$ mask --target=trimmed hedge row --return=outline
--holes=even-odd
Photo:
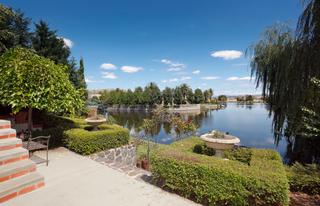
[[[296,163],[287,169],[287,174],[289,181],[290,187],[290,191],[295,192],[301,192],[306,193],[310,195],[320,195],[320,166],[315,164],[311,164],[303,165],[299,163]]]
[[[103,125],[99,128],[104,128],[96,131],[89,131],[81,128],[71,129],[64,132],[65,144],[69,149],[83,155],[88,155],[97,152],[113,148],[119,147],[125,145],[129,143],[129,134],[128,130],[124,128],[117,125]]]
[[[64,146],[63,137],[64,130],[65,131],[73,128],[77,128],[82,127],[87,123],[83,120],[85,119],[78,118],[74,118],[58,116],[50,114],[48,114],[44,116],[42,122],[44,123],[43,127],[44,126],[43,130],[34,131],[33,134],[34,138],[36,136],[46,136],[50,135],[51,136],[50,141],[50,145],[49,143],[50,148],[56,148],[54,147]]]
[[[155,182],[164,188],[206,205],[288,205],[288,191],[289,187],[286,172],[281,161],[279,154],[271,150],[265,150],[251,149],[250,166],[246,163],[235,160],[227,160],[194,153],[193,149],[196,144],[201,144],[202,141],[198,138],[193,137],[179,141],[167,146],[159,148],[152,156],[152,170]]]
[[[43,118],[44,125],[44,129],[41,131],[37,131],[33,132],[33,136],[47,135],[51,135],[50,144],[50,148],[54,147],[65,146],[74,151],[81,154],[86,155],[107,149],[118,147],[129,143],[129,131],[121,126],[108,124],[103,124],[98,126],[99,130],[97,131],[90,131],[93,127],[89,125],[85,122],[84,118],[78,118],[64,117],[48,114]]]

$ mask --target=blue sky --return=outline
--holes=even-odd
[[[151,81],[156,82],[161,89],[167,86],[173,87],[182,83],[187,83],[193,88],[213,88],[216,94],[244,94],[261,93],[255,89],[254,82],[249,80],[250,72],[247,59],[244,55],[245,50],[258,39],[263,30],[276,22],[288,22],[294,26],[301,11],[300,0],[176,0],[150,0],[78,1],[61,1],[11,0],[1,2],[6,5],[22,9],[35,23],[41,19],[49,23],[50,27],[58,31],[58,35],[66,39],[74,57],[78,59],[82,56],[85,62],[85,73],[89,89],[110,88],[132,88],[145,85]]]

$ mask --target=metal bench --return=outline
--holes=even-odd
[[[40,136],[32,138],[28,138],[28,140],[23,142],[23,147],[29,151],[29,158],[38,164],[43,163],[45,162],[47,166],[49,161],[48,158],[48,153],[49,145],[50,135],[48,136]],[[40,157],[33,154],[33,152],[37,151],[39,150],[46,150],[46,159],[44,159]]]

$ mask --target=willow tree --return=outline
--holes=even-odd
[[[270,107],[270,114],[273,114],[273,126],[277,143],[283,133],[289,138],[299,138],[305,128],[301,122],[305,116],[305,112],[303,108],[313,107],[320,104],[319,100],[311,80],[320,78],[320,1],[316,0],[305,0],[303,6],[303,11],[299,19],[295,32],[285,25],[279,24],[267,29],[260,40],[252,46],[251,68],[252,75],[256,77],[256,83],[257,87],[262,87],[263,96],[268,97],[268,103]],[[313,138],[311,135],[307,138]]]
[[[73,114],[78,110],[83,107],[83,103],[78,92],[69,81],[66,66],[57,65],[52,61],[46,58],[39,56],[30,50],[21,48],[17,48],[9,50],[0,57],[0,71],[1,75],[0,82],[0,104],[12,107],[13,113],[17,113],[23,109],[28,109],[28,128],[31,133],[32,126],[32,109],[37,109],[57,113],[69,113]]]

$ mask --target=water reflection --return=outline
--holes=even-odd
[[[198,127],[197,133],[202,134],[215,129],[231,133],[240,137],[243,144],[250,146],[255,145],[273,147],[273,142],[269,142],[272,137],[271,125],[272,123],[264,104],[250,104],[252,105],[245,104],[229,103],[224,110],[214,110],[204,111],[199,114],[182,114],[182,117],[186,120],[192,120]],[[110,112],[117,122],[119,124],[129,129],[129,130],[137,133],[141,131],[142,122],[144,118],[151,118],[151,114],[143,111],[137,112]],[[159,130],[156,136],[160,143],[169,144],[175,139],[172,136],[172,127],[168,124],[163,124],[159,126]],[[162,140],[166,138],[166,141]]]
[[[320,155],[319,148],[312,148],[315,144],[306,143],[302,140],[296,141],[288,141],[284,138],[281,139],[276,147],[272,130],[272,120],[265,104],[248,104],[228,103],[225,109],[219,110],[204,111],[199,114],[181,114],[185,120],[192,120],[198,127],[196,134],[199,135],[216,129],[221,131],[228,132],[233,135],[239,137],[241,141],[241,145],[251,147],[276,149],[281,155],[287,163],[301,159],[310,159],[310,154],[313,154],[314,158]],[[144,118],[151,118],[150,113],[140,112],[111,112],[111,114],[119,124],[129,129],[132,136],[141,134],[141,127]],[[158,126],[154,140],[155,141],[162,144],[169,144],[177,140],[175,133],[170,124],[165,123]]]

